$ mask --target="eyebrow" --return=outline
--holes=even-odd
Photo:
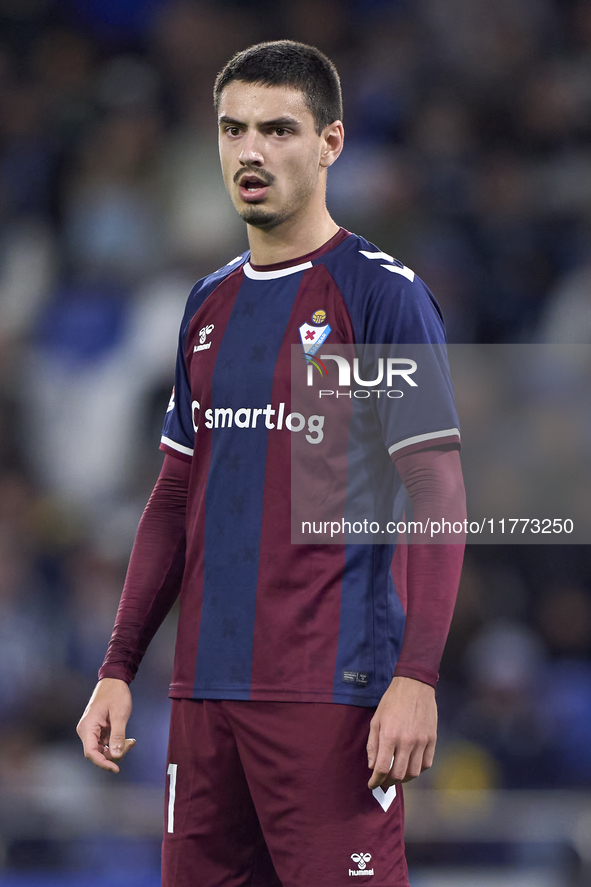
[[[301,122],[295,118],[288,116],[284,116],[274,119],[260,122],[258,126],[263,128],[276,127],[301,127]],[[241,121],[237,120],[226,115],[222,115],[219,119],[219,124],[224,124],[242,126],[246,125]]]

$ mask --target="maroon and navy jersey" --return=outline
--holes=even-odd
[[[316,456],[323,449],[318,420],[291,411],[292,346],[319,356],[330,346],[393,343],[424,345],[445,342],[444,322],[432,294],[412,271],[365,240],[342,229],[316,252],[284,264],[260,267],[251,265],[248,252],[194,285],[181,326],[174,390],[164,424],[161,449],[191,463],[187,505],[186,554],[171,697],[335,702],[375,706],[392,679],[404,632],[404,574],[392,544],[291,544],[291,437],[307,435]],[[446,361],[439,363],[431,407],[398,423],[380,422],[380,410],[375,411],[377,439],[386,461],[377,468],[397,475],[392,459],[415,448],[458,442],[460,433]]]

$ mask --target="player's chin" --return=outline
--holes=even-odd
[[[266,230],[273,228],[281,221],[278,214],[269,211],[260,206],[250,204],[239,209],[240,214],[243,220],[248,224],[254,227]]]

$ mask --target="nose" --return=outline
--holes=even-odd
[[[263,165],[264,161],[263,155],[261,152],[261,134],[254,130],[250,130],[246,134],[242,142],[242,148],[239,156],[239,160],[242,164],[247,165],[258,164]]]

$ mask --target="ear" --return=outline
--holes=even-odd
[[[332,165],[339,156],[343,148],[344,140],[344,129],[342,121],[335,121],[324,128],[321,135],[321,143],[320,166],[326,168]]]

